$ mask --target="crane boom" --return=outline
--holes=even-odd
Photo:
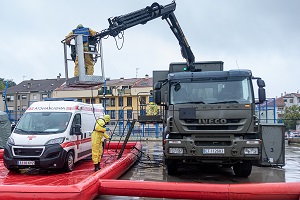
[[[108,19],[109,24],[109,28],[103,30],[94,36],[95,38],[99,39],[103,38],[107,36],[111,36],[115,37],[119,35],[118,34],[127,29],[140,24],[145,24],[150,21],[159,17],[162,17],[162,19],[167,21],[173,33],[179,42],[181,49],[181,53],[183,57],[187,62],[187,71],[194,71],[194,66],[195,58],[193,53],[189,45],[179,24],[175,16],[174,12],[176,8],[176,4],[173,0],[173,2],[164,6],[159,4],[155,2],[151,6],[147,6],[146,8],[138,10],[133,12]]]

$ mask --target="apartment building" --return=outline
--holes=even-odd
[[[64,83],[65,79],[59,76],[55,79],[46,79],[36,80],[32,79],[23,81],[19,84],[8,88],[6,92],[6,99],[3,99],[3,101],[0,101],[0,110],[4,111],[8,111],[9,116],[12,121],[17,121],[25,111],[33,102],[40,101],[46,98],[53,98],[53,91]],[[4,94],[4,90],[0,92],[1,96],[5,95]]]
[[[124,124],[126,120],[137,119],[138,114],[145,111],[147,104],[152,101],[152,97],[151,93],[153,84],[153,79],[146,74],[144,78],[131,78],[127,79],[123,78],[117,79],[111,79],[107,78],[105,83],[96,86],[85,88],[87,87],[69,87],[64,84],[53,91],[53,98],[75,98],[79,101],[87,103],[94,103],[92,104],[102,103],[106,110],[106,113],[110,115],[112,120],[111,124],[113,125],[117,122],[120,124]]]

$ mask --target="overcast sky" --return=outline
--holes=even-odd
[[[267,97],[276,97],[285,92],[290,93],[300,91],[300,0],[225,0],[177,0],[175,14],[196,58],[196,61],[206,61],[219,60],[224,61],[224,69],[251,69],[254,76],[263,78],[266,83]],[[66,0],[13,0],[0,2],[0,19],[1,25],[0,38],[0,57],[1,73],[0,78],[13,79],[17,84],[24,80],[54,78],[60,73],[65,77],[64,68],[62,39],[80,23],[97,31],[108,28],[108,18],[126,14],[146,7],[154,2],[149,0],[114,0],[104,1],[94,0],[84,1],[74,0],[70,1]],[[125,31],[123,48],[118,50],[113,36],[103,41],[105,75],[111,79],[143,77],[147,74],[152,76],[152,70],[167,70],[170,62],[186,61],[181,57],[180,49],[177,41],[166,22],[159,18],[149,22],[145,25],[139,25]],[[95,65],[95,75],[101,75],[100,62]],[[157,0],[158,4],[165,5],[171,3],[171,0]],[[69,76],[73,75],[73,63],[69,62]],[[120,39],[118,45],[123,44]]]

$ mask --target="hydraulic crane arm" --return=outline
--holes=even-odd
[[[109,24],[109,28],[103,30],[94,37],[101,39],[109,35],[115,37],[120,33],[125,30],[139,24],[145,24],[149,21],[161,17],[167,21],[173,33],[176,37],[179,42],[181,49],[182,56],[186,59],[187,63],[187,71],[194,71],[194,64],[195,58],[193,53],[174,14],[176,8],[176,4],[173,0],[173,2],[167,5],[163,6],[156,3],[154,3],[150,6],[145,7],[147,8],[142,9],[123,15],[108,19]]]

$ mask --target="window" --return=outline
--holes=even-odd
[[[20,106],[17,106],[17,110],[20,111]]]
[[[115,98],[114,98],[109,99],[111,100],[111,106],[115,106]]]
[[[24,100],[27,99],[27,95],[22,95],[22,99]]]
[[[7,101],[14,101],[14,96],[7,96]]]
[[[146,102],[146,98],[147,97],[143,96],[142,97],[141,96],[139,100],[141,105],[144,104],[145,106]]]
[[[123,110],[119,110],[119,119],[123,119],[124,117],[124,111]]]
[[[42,99],[48,98],[48,95],[46,94],[42,94]]]
[[[293,103],[293,99],[290,99],[290,103]]]
[[[85,101],[86,103],[91,104],[95,104],[95,98],[89,99],[91,98],[86,98]]]
[[[105,105],[107,106],[111,106],[110,101],[109,97],[108,99],[107,97],[105,100]]]
[[[127,97],[127,106],[132,106],[132,97]]]
[[[33,100],[37,100],[37,95],[35,93],[33,96]]]
[[[123,106],[123,97],[119,97],[118,101],[119,99],[119,105],[120,107]]]
[[[115,119],[116,118],[115,115],[115,110],[111,110],[111,116],[110,114],[111,118],[111,119]]]
[[[132,119],[132,110],[127,110],[127,119]]]
[[[76,114],[74,117],[72,124],[72,127],[75,127],[76,123],[77,124],[81,125],[81,115],[80,114]]]
[[[101,98],[100,101],[101,104],[106,107],[106,106],[110,106],[109,101],[109,99],[103,98]]]
[[[23,105],[22,107],[22,111],[25,111],[27,108],[28,107]]]

